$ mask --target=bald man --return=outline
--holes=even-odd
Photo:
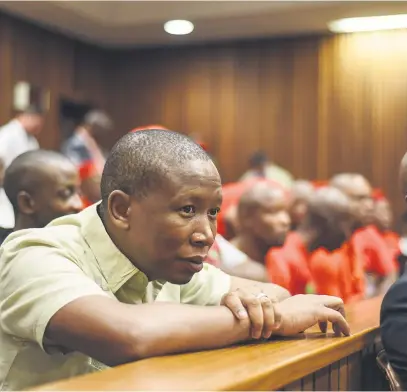
[[[308,205],[311,199],[315,189],[311,182],[306,180],[296,180],[293,184],[289,192],[289,212],[291,220],[291,227],[293,231],[300,225],[303,220],[305,216],[307,211]]]
[[[42,150],[36,150],[20,154],[10,165],[6,171],[4,181],[4,189],[13,207],[15,214],[15,229],[0,229],[0,239],[1,243],[13,231],[31,228],[44,227],[54,219],[62,216],[79,212],[83,206],[78,193],[79,181],[77,171],[71,162],[61,154],[52,151]]]
[[[384,294],[395,279],[397,275],[396,264],[394,257],[394,252],[390,251],[384,240],[379,234],[373,224],[374,220],[374,205],[372,197],[372,187],[366,178],[359,174],[355,173],[343,173],[333,177],[331,181],[331,185],[336,187],[345,193],[350,198],[357,213],[353,234],[350,245],[353,249],[353,253],[358,260],[363,263],[363,267],[366,273],[367,283],[367,296],[371,296]]]
[[[309,203],[306,215],[297,230],[289,234],[283,248],[279,249],[271,249],[268,253],[266,259],[267,267],[271,281],[286,288],[293,294],[302,294],[312,289],[308,287],[312,281],[310,267],[310,259],[312,252],[321,247],[329,251],[339,248],[350,236],[353,223],[353,214],[350,201],[347,196],[340,191],[332,187],[325,187],[315,191]]]
[[[274,246],[282,246],[288,233],[290,226],[290,219],[288,213],[288,202],[286,193],[281,186],[266,182],[258,182],[245,191],[241,197],[237,209],[237,213],[239,225],[239,234],[230,242],[244,253],[251,259],[264,265],[264,259],[269,249]]]
[[[407,341],[406,337],[407,325],[407,275],[404,273],[398,281],[392,285],[386,294],[383,300],[381,310],[381,332],[382,342],[391,365],[394,370],[399,376],[405,389],[407,385]],[[400,176],[404,198],[407,202],[407,153],[402,160],[400,168]]]
[[[160,130],[149,130],[125,134],[108,155],[101,182],[102,201],[73,216],[59,218],[44,228],[19,231],[8,237],[3,245],[0,260],[0,359],[0,387],[10,390],[22,390],[43,383],[145,358],[179,352],[215,348],[253,339],[268,338],[272,335],[294,335],[318,323],[325,333],[327,320],[332,322],[335,333],[350,335],[349,327],[343,316],[342,299],[325,296],[306,296],[288,297],[287,291],[275,285],[233,277],[204,262],[216,235],[216,219],[222,200],[222,188],[218,171],[207,153],[189,138],[176,132]]]

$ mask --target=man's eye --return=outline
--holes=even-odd
[[[181,208],[181,210],[184,214],[188,214],[189,215],[195,213],[195,207],[190,205],[189,206],[185,206]]]
[[[215,209],[210,209],[209,211],[209,215],[213,217],[217,217],[218,213],[219,215],[220,209],[221,208],[213,208]]]

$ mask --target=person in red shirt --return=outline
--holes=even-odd
[[[251,259],[264,265],[264,259],[270,247],[283,245],[290,226],[290,220],[288,212],[288,205],[287,194],[280,185],[266,181],[262,181],[255,184],[245,191],[241,197],[237,209],[239,225],[239,233],[231,242]]]
[[[218,233],[227,239],[230,240],[236,236],[239,230],[239,223],[237,213],[237,206],[241,197],[245,191],[251,188],[257,183],[265,182],[273,186],[281,188],[279,189],[284,189],[281,185],[272,180],[261,178],[254,178],[245,181],[225,184],[222,188],[223,200],[221,210],[218,215],[217,221],[218,225]]]
[[[330,253],[325,249],[318,249],[312,255],[309,263],[313,286],[317,294],[330,295],[333,293],[343,299],[345,303],[355,302],[364,298],[366,286],[363,265],[362,261],[357,257],[351,244],[347,242],[340,248]]]
[[[310,260],[313,251],[320,248],[332,251],[341,247],[346,240],[350,237],[353,224],[353,217],[351,203],[348,197],[340,191],[332,187],[325,187],[315,191],[309,204],[307,213],[303,221],[296,231],[289,234],[283,247],[279,249],[270,249],[266,257],[266,265],[271,281],[286,288],[294,295],[313,291],[312,284],[312,276],[310,268]],[[329,264],[326,268],[330,268]]]
[[[370,183],[362,175],[354,173],[345,173],[334,176],[330,183],[346,194],[352,201],[353,207],[355,211],[355,220],[354,233],[350,241],[350,245],[353,249],[356,259],[361,261],[366,274],[367,282],[366,294],[368,297],[385,293],[390,285],[395,281],[397,275],[396,264],[394,257],[394,253],[390,251],[383,238],[378,232],[373,225],[374,217],[374,205],[372,197],[372,189]]]

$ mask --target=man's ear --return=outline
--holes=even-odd
[[[25,215],[31,215],[36,212],[35,209],[35,202],[31,195],[28,192],[24,191],[20,191],[17,195],[17,199],[18,211]]]
[[[129,220],[131,208],[131,196],[127,194],[120,190],[114,190],[109,196],[108,201],[107,212],[115,226],[124,230],[128,230],[130,225]]]

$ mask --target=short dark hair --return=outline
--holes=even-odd
[[[15,213],[18,213],[18,195],[21,191],[25,191],[32,193],[41,188],[43,184],[44,173],[48,167],[52,166],[55,161],[70,161],[63,155],[55,151],[41,150],[28,151],[15,158],[8,167],[5,172],[3,188],[13,207]]]
[[[115,144],[107,158],[101,180],[102,207],[106,209],[109,196],[114,190],[119,190],[138,198],[145,197],[149,191],[161,184],[163,179],[171,170],[182,165],[187,161],[194,160],[211,161],[210,156],[197,144],[189,137],[173,131],[158,129],[149,129],[129,133],[124,136]]]
[[[109,130],[113,127],[113,123],[111,119],[108,115],[108,114],[101,110],[96,109],[92,109],[86,113],[83,119],[82,124],[83,125],[91,127],[96,127],[104,129]]]
[[[251,156],[249,160],[249,163],[251,167],[256,167],[263,164],[267,162],[268,159],[266,153],[265,153],[262,151],[258,151],[251,155]]]
[[[29,114],[40,115],[40,116],[44,115],[45,111],[38,105],[32,104],[30,105],[20,112],[20,114]]]

